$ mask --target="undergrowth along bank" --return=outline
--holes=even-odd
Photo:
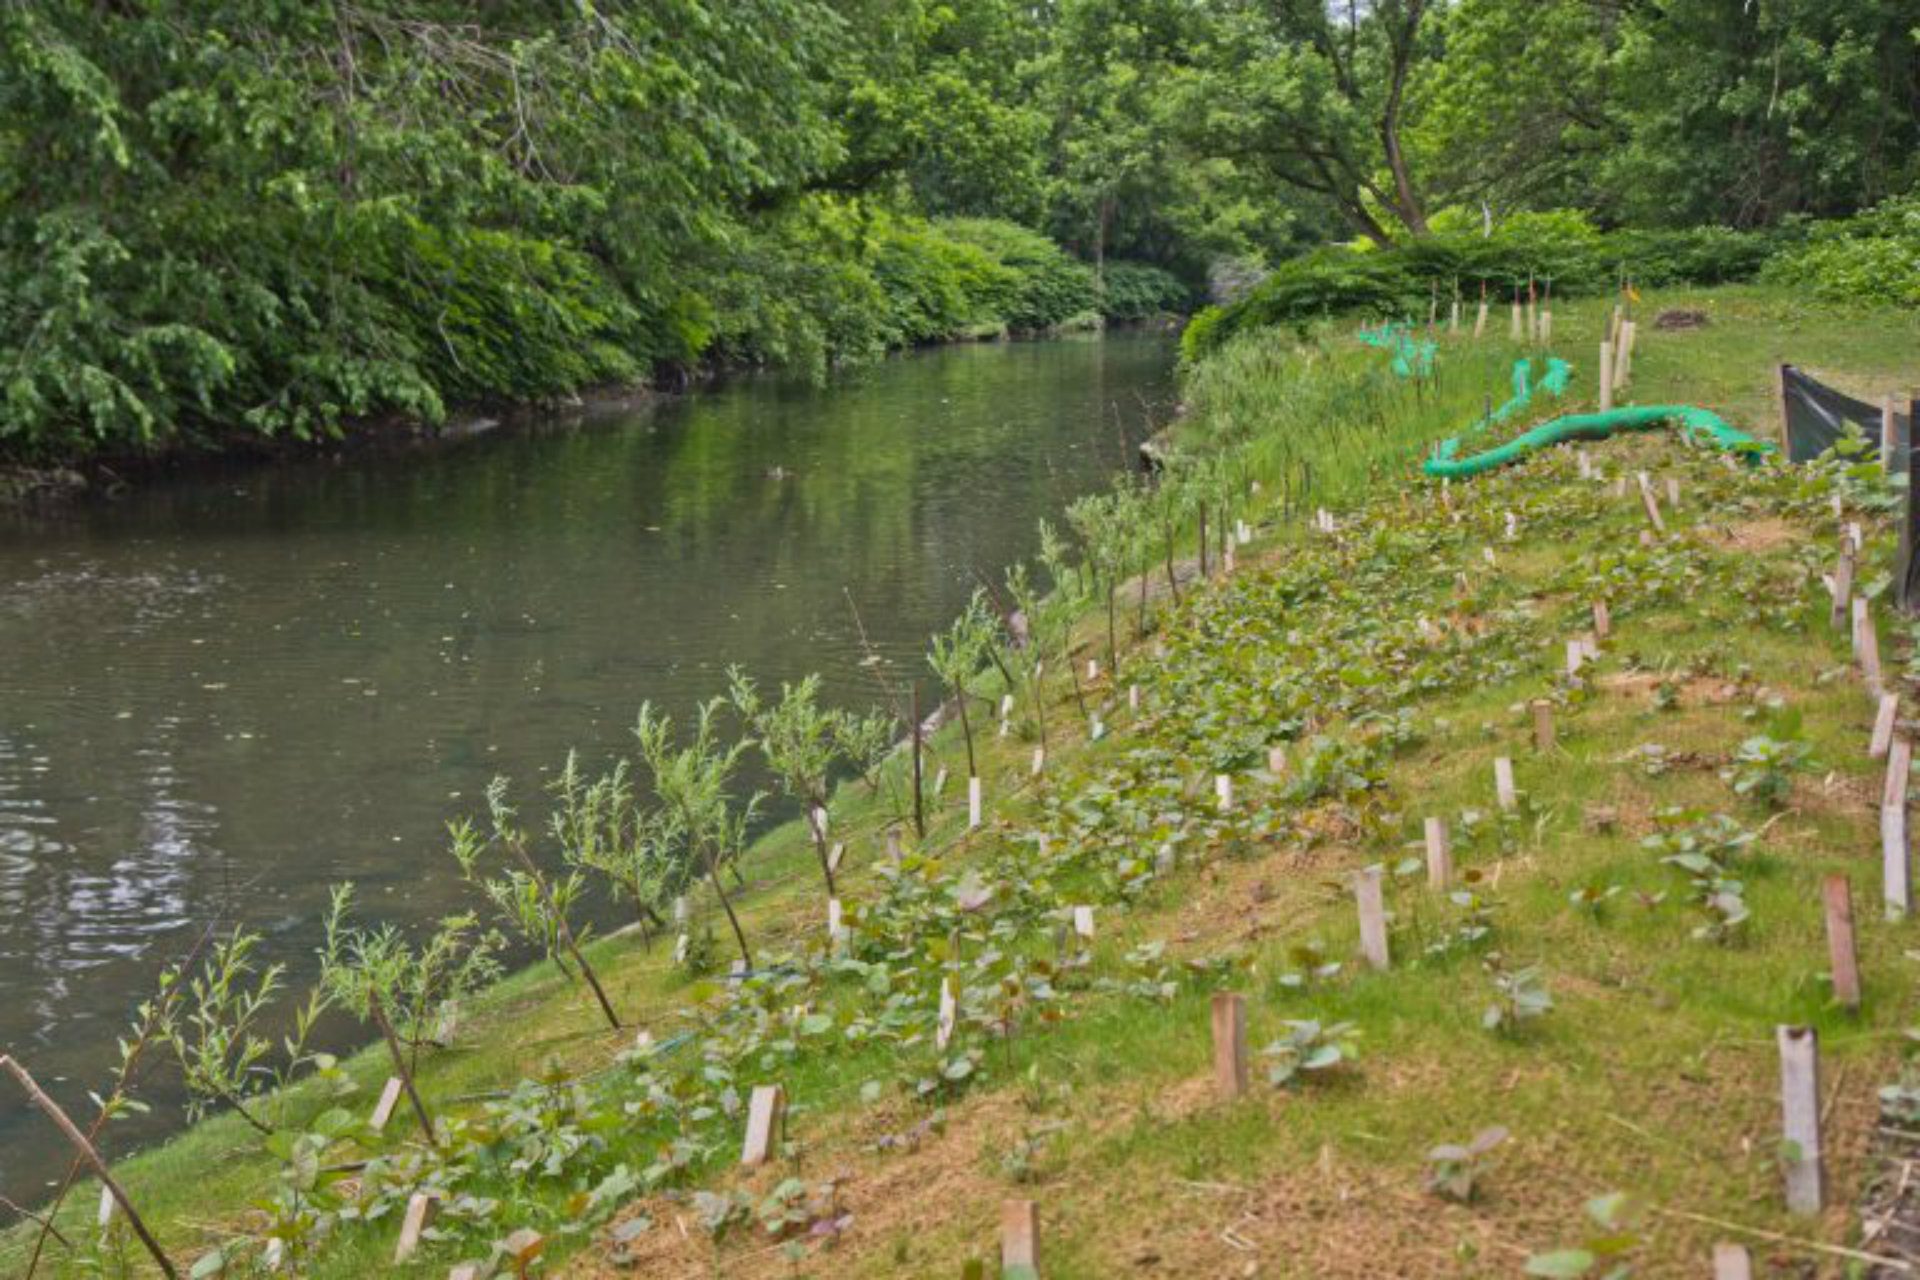
[[[650,1044],[596,1034],[507,1056],[529,1078],[501,1100],[451,1105],[444,1152],[328,1119],[318,1081],[286,1113],[324,1151],[366,1150],[375,1164],[312,1193],[297,1249],[322,1276],[386,1264],[400,1207],[422,1187],[446,1192],[441,1230],[419,1267],[504,1251],[511,1227],[543,1231],[555,1256],[585,1244],[665,1269],[680,1237],[666,1216],[701,1218],[730,1273],[786,1265],[752,1240],[836,1249],[843,1266],[946,1265],[981,1243],[981,1209],[1027,1186],[1058,1212],[1060,1275],[1114,1267],[1113,1170],[1234,1179],[1299,1195],[1294,1166],[1326,1142],[1349,1177],[1398,1189],[1420,1178],[1425,1147],[1493,1121],[1513,1130],[1479,1209],[1423,1198],[1387,1213],[1408,1256],[1432,1260],[1458,1248],[1544,1250],[1579,1233],[1579,1198],[1630,1184],[1658,1202],[1753,1222],[1773,1168],[1624,1142],[1604,1114],[1724,1116],[1730,1134],[1763,1126],[1773,1093],[1741,1033],[1788,1015],[1844,1032],[1810,974],[1805,887],[1864,827],[1790,752],[1744,751],[1747,738],[1796,743],[1843,775],[1870,774],[1853,731],[1864,700],[1845,679],[1809,680],[1805,653],[1827,646],[1817,585],[1835,496],[1879,546],[1889,498],[1874,477],[1838,469],[1741,475],[1639,443],[1607,446],[1599,479],[1580,480],[1565,453],[1453,493],[1452,506],[1398,483],[1418,457],[1324,473],[1336,529],[1299,547],[1271,503],[1234,502],[1212,529],[1257,522],[1274,561],[1201,590],[1182,545],[1174,582],[1151,592],[1142,641],[1123,614],[1124,649],[1100,621],[1041,634],[1053,675],[1015,676],[1008,738],[983,730],[975,743],[993,820],[972,830],[950,789],[924,845],[908,837],[895,866],[876,827],[898,808],[836,808],[832,829],[849,847],[838,937],[810,884],[759,897],[757,970],[739,983],[697,982],[623,940],[593,950],[628,1013],[647,1017]],[[1220,989],[1245,990],[1282,1091],[1219,1111],[1183,1094],[1153,1122],[1115,1129],[1098,1112],[1131,1105],[1092,1085],[1100,1065],[1157,1092],[1204,1068],[1203,1001]],[[993,1097],[1032,1093],[1033,1128],[1063,1122],[966,1177],[955,1207],[925,1230],[886,1234],[885,1168],[912,1176]],[[1446,814],[1467,882],[1457,893],[1421,890],[1419,871],[1392,880],[1394,971],[1362,975],[1346,960],[1355,931],[1340,874],[1374,862],[1397,867],[1424,814]],[[731,1178],[747,1086],[772,1081],[787,1087],[797,1145],[763,1180]],[[1637,839],[1721,839],[1745,883],[1740,919],[1692,893],[1692,876]],[[1642,548],[1638,507],[1612,497],[1612,476],[1635,464],[1673,473],[1688,496],[1670,539]],[[1612,600],[1617,639],[1586,678],[1566,678],[1559,641],[1586,628],[1592,598]],[[1700,1230],[1640,1224],[1630,1245],[1649,1266],[1700,1254]],[[274,1223],[230,1210],[193,1248],[225,1239],[237,1266],[263,1249]],[[225,1171],[238,1204],[303,1167],[254,1152]],[[1126,1210],[1170,1233],[1164,1247],[1205,1270],[1170,1192]],[[1554,705],[1569,754],[1527,762],[1525,701]],[[1526,808],[1495,815],[1486,766],[1496,751],[1521,760]],[[1860,1063],[1843,1115],[1893,1060],[1879,1033],[1834,1045]],[[1345,431],[1359,438],[1371,420],[1371,371],[1353,362]],[[1824,531],[1821,542],[1721,536],[1727,523]],[[1868,973],[1893,964],[1898,932],[1866,929]],[[1460,420],[1445,371],[1431,404],[1437,435]],[[1067,572],[1065,600],[1099,603],[1101,574]],[[1866,1015],[1876,1033],[1896,1027],[1904,1006],[1883,990]],[[482,1036],[527,1024],[527,1004],[480,1021]],[[1737,1064],[1699,1084],[1685,1059],[1703,1053]],[[860,1171],[845,1185],[813,1174],[827,1153]],[[1330,386],[1348,359],[1331,344],[1315,354]],[[1363,1228],[1335,1212],[1326,1250]],[[212,1188],[174,1203],[204,1222]],[[384,1067],[354,1063],[362,1102]],[[952,1039],[941,1045],[943,987],[954,997]],[[981,674],[976,706],[992,705],[1001,676]],[[1052,747],[1036,780],[1028,756],[1044,731]],[[1612,804],[1614,818],[1589,830],[1586,803]],[[462,1067],[429,1050],[423,1079]],[[961,745],[949,737],[939,756],[958,772]],[[1506,1011],[1489,1033],[1472,1030],[1488,1008]],[[1414,1230],[1438,1217],[1447,1239]]]

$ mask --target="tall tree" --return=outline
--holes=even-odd
[[[1417,68],[1436,52],[1437,44],[1423,28],[1429,0],[1344,0],[1228,0],[1214,31],[1203,70],[1189,81],[1182,103],[1192,139],[1206,152],[1231,157],[1280,186],[1327,202],[1351,228],[1382,246],[1392,242],[1394,229],[1417,236],[1428,233],[1426,200],[1413,172],[1405,140],[1410,82]]]

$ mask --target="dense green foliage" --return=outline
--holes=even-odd
[[[1920,69],[1911,0],[1452,0],[1379,0],[1363,5],[1237,0],[642,0],[616,7],[506,3],[170,0],[125,7],[47,0],[0,5],[0,457],[32,460],[250,437],[315,437],[389,415],[436,422],[455,403],[554,396],[597,382],[681,376],[714,363],[781,364],[813,373],[902,345],[1182,308],[1207,280],[1244,283],[1336,237],[1409,248],[1402,264],[1314,255],[1270,289],[1267,319],[1350,305],[1403,309],[1439,283],[1501,281],[1528,270],[1576,290],[1630,262],[1646,280],[1750,275],[1768,246],[1717,231],[1623,243],[1529,228],[1526,214],[1568,208],[1599,227],[1772,229],[1799,216],[1846,217],[1911,189],[1920,162]],[[1828,256],[1888,253],[1888,235],[1843,234]],[[1482,219],[1503,229],[1472,244]]]
[[[1184,349],[1190,359],[1211,352],[1236,333],[1269,324],[1302,325],[1334,312],[1357,311],[1384,317],[1426,319],[1435,305],[1444,317],[1456,296],[1466,308],[1476,307],[1484,289],[1490,304],[1503,305],[1528,286],[1566,296],[1595,293],[1628,278],[1637,285],[1714,284],[1746,281],[1758,274],[1776,248],[1794,241],[1792,229],[1748,233],[1708,227],[1687,230],[1600,232],[1577,214],[1518,215],[1488,235],[1442,231],[1381,252],[1334,245],[1289,260],[1240,301],[1199,315],[1185,334]]]
[[[1769,262],[1766,277],[1780,283],[1810,288],[1817,295],[1837,302],[1920,306],[1920,199],[1909,197],[1888,202],[1857,218],[1818,226],[1807,243]]]

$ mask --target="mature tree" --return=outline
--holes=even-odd
[[[1620,8],[1588,0],[1461,0],[1433,17],[1445,55],[1427,64],[1408,87],[1413,119],[1406,146],[1415,170],[1452,198],[1498,211],[1519,208],[1589,207],[1598,183],[1600,159],[1623,138],[1624,127],[1609,95],[1612,53],[1617,43]]]
[[[1683,224],[1711,221],[1743,226],[1767,224],[1788,213],[1843,214],[1910,187],[1920,171],[1920,15],[1911,0],[1668,0],[1627,8],[1611,82],[1629,131],[1629,144],[1614,152],[1603,173],[1606,190],[1599,198],[1612,214],[1637,221]]]
[[[1230,157],[1280,187],[1326,201],[1351,228],[1384,247],[1396,231],[1422,236],[1428,231],[1426,201],[1414,176],[1405,141],[1409,83],[1417,67],[1434,54],[1437,44],[1423,27],[1429,0],[1345,0],[1228,0],[1215,28],[1203,69],[1187,82],[1181,110],[1195,144],[1208,153]]]

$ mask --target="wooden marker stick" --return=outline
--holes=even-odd
[[[1222,812],[1227,812],[1232,810],[1234,806],[1233,783],[1231,776],[1222,774],[1215,777],[1215,787],[1218,809]]]
[[[1090,906],[1083,905],[1074,907],[1072,911],[1072,920],[1073,930],[1076,936],[1090,942],[1095,938],[1094,909]]]
[[[747,1125],[741,1164],[748,1167],[756,1167],[765,1164],[775,1151],[781,1140],[786,1104],[784,1089],[778,1085],[762,1085],[754,1088],[750,1097]]]
[[[1880,452],[1883,474],[1891,476],[1897,471],[1896,456],[1898,452],[1897,441],[1896,399],[1890,395],[1885,398],[1882,409],[1881,422],[1882,431]]]
[[[1552,750],[1555,745],[1555,734],[1553,722],[1553,705],[1549,700],[1537,699],[1531,703],[1534,745],[1536,752],[1545,753]]]
[[[950,1041],[957,1022],[957,1001],[950,978],[943,977],[941,986],[938,1019],[936,1029],[936,1049],[944,1053]]]
[[[1898,716],[1899,698],[1897,694],[1888,692],[1881,695],[1870,739],[1869,756],[1873,759],[1885,759],[1889,752]]]
[[[1360,922],[1360,937],[1362,953],[1369,967],[1383,972],[1391,967],[1382,888],[1382,870],[1377,865],[1360,871],[1355,877],[1355,890]]]
[[[1832,594],[1831,623],[1836,630],[1847,624],[1852,597],[1855,562],[1850,550],[1844,548],[1832,579]]]
[[[1641,471],[1638,475],[1638,485],[1644,509],[1650,524],[1657,534],[1664,536],[1666,529],[1649,476]]]
[[[1864,598],[1855,598],[1852,607],[1854,619],[1856,647],[1862,678],[1869,692],[1877,698],[1881,691],[1881,674],[1876,627],[1871,615],[1869,602]]]
[[[1614,406],[1614,381],[1613,377],[1614,347],[1612,341],[1604,341],[1600,344],[1598,361],[1599,383],[1599,410],[1603,413],[1610,412]]]
[[[983,802],[982,779],[975,775],[968,779],[968,806],[969,810],[968,823],[969,828],[977,828],[983,824]]]
[[[1820,1123],[1820,1100],[1817,1032],[1812,1027],[1783,1025],[1776,1029],[1781,1068],[1783,1138],[1798,1150],[1783,1156],[1787,1208],[1795,1214],[1812,1215],[1822,1211],[1824,1197]]]
[[[1239,993],[1219,992],[1212,996],[1211,1018],[1215,1079],[1223,1097],[1230,1100],[1241,1097],[1248,1088],[1248,1070],[1245,998]]]
[[[1715,1244],[1713,1254],[1713,1280],[1752,1280],[1751,1258],[1747,1249],[1738,1243],[1723,1242]]]
[[[1603,642],[1610,637],[1611,629],[1610,608],[1604,600],[1596,600],[1592,606],[1593,632],[1597,641]]]
[[[1445,819],[1441,817],[1426,817],[1425,822],[1425,842],[1429,884],[1434,890],[1445,890],[1452,881],[1452,863],[1449,832]]]
[[[1565,643],[1565,662],[1567,675],[1572,678],[1577,676],[1586,659],[1586,645],[1582,638],[1570,638]]]
[[[1494,761],[1494,769],[1497,799],[1501,809],[1511,811],[1517,807],[1517,797],[1512,760],[1506,757],[1497,757]]]
[[[1834,997],[1837,1003],[1851,1011],[1859,1009],[1861,997],[1849,878],[1843,873],[1830,873],[1822,879],[1822,894],[1830,957],[1830,971]]]
[[[404,1083],[398,1076],[387,1078],[369,1121],[371,1127],[377,1131],[384,1130],[396,1109],[404,1088]]]
[[[418,1250],[424,1230],[430,1225],[438,1209],[439,1200],[437,1196],[424,1192],[414,1194],[409,1198],[402,1221],[401,1233],[396,1245],[394,1256],[394,1265],[401,1265],[409,1261]]]
[[[1039,1275],[1039,1223],[1037,1205],[1033,1200],[1005,1200],[1002,1211],[1001,1268],[1003,1277],[1036,1280]]]
[[[1269,747],[1267,754],[1267,767],[1269,774],[1276,778],[1283,776],[1286,771],[1286,752],[1284,746],[1277,744]]]

